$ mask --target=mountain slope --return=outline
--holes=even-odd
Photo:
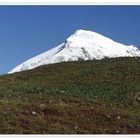
[[[66,61],[72,61],[85,60],[89,60],[102,59],[108,57],[108,58],[121,57],[139,57],[140,55],[140,50],[132,45],[128,46],[121,44],[110,39],[104,36],[94,32],[83,30],[77,30],[75,33],[68,38],[66,39],[65,43],[62,44],[48,51],[30,59],[23,63],[19,65],[9,72],[10,73],[18,72],[21,71],[35,68],[41,65],[49,64],[52,63],[56,63]]]
[[[124,58],[106,59],[90,61],[83,61],[52,64],[41,66],[35,69],[7,75],[0,76],[0,133],[3,134],[140,134],[140,58],[128,58]]]

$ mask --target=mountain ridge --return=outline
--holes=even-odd
[[[140,50],[136,47],[132,45],[127,46],[112,40],[112,39],[106,37],[95,32],[85,30],[79,29],[81,30],[77,30],[76,32],[66,39],[65,43],[63,43],[45,52],[30,59],[15,67],[15,68],[8,72],[9,74],[12,73],[26,70],[33,69],[39,66],[49,64],[63,62],[71,61],[86,60],[98,60],[108,57],[106,58],[125,57],[140,57]]]

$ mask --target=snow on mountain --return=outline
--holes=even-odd
[[[97,33],[91,31],[81,30],[77,30],[75,33],[68,38],[67,38],[65,42],[58,46],[35,57],[32,58],[17,66],[9,72],[10,73],[8,74],[31,69],[32,69],[42,65],[54,63],[57,63],[65,61],[70,61],[87,60],[102,59],[108,57],[106,58],[125,57],[140,57],[140,50],[132,45],[127,46],[120,43],[114,41],[104,36]]]

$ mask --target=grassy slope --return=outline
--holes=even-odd
[[[0,76],[0,133],[3,134],[65,134],[129,134],[140,134],[140,58],[119,58],[115,59],[106,59],[99,61],[87,61],[73,62],[50,65],[42,66],[33,70],[7,75]]]

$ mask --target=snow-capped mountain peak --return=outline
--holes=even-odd
[[[32,58],[19,65],[10,71],[9,73],[12,73],[27,70],[35,68],[39,66],[53,63],[57,63],[65,61],[70,61],[87,60],[102,59],[106,57],[110,58],[121,57],[140,57],[140,50],[132,45],[127,46],[120,43],[114,41],[106,37],[95,32],[84,30],[80,30],[82,29],[76,31],[76,32],[66,39],[65,43],[63,43],[60,45],[35,57]]]

